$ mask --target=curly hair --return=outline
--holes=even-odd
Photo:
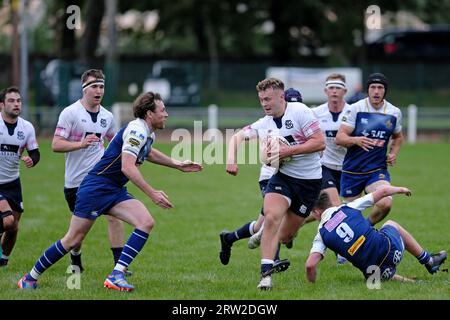
[[[134,117],[136,118],[145,119],[147,111],[154,111],[156,106],[154,101],[158,100],[162,101],[161,95],[158,93],[150,92],[146,92],[137,97],[133,104],[133,109]]]

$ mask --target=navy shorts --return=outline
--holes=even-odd
[[[341,184],[340,197],[354,197],[360,195],[364,191],[365,187],[377,181],[384,180],[390,182],[390,177],[389,172],[385,169],[381,169],[376,171],[372,173],[364,174],[353,174],[342,172],[340,183]]]
[[[23,206],[23,201],[21,185],[20,178],[18,178],[10,182],[4,184],[0,184],[0,200],[6,200],[13,211],[21,213],[24,211]]]
[[[380,266],[380,273],[382,281],[389,280],[393,277],[396,272],[396,268],[402,259],[405,248],[403,241],[399,232],[396,228],[390,225],[386,225],[380,229],[379,232],[386,237],[389,243],[389,250],[386,256]]]
[[[340,190],[340,184],[342,171],[338,170],[334,170],[322,165],[322,184],[321,189],[323,190],[329,188],[337,188],[339,194]]]
[[[65,199],[71,212],[74,212],[77,196],[78,187],[75,188],[64,188],[64,191]]]
[[[108,214],[108,211],[114,206],[119,203],[130,199],[134,199],[134,197],[128,193],[126,188],[112,184],[108,179],[101,177],[88,175],[81,184],[78,190],[76,197],[77,198],[73,214],[79,217],[94,220],[99,216],[103,214]]]
[[[307,217],[312,209],[312,208],[320,193],[322,179],[299,179],[291,177],[280,172],[278,172],[272,176],[266,189],[266,193],[277,193],[285,196],[292,200],[289,209],[297,215],[303,217]]]

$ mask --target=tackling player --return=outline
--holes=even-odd
[[[49,247],[37,261],[32,270],[21,278],[18,283],[18,287],[22,289],[37,289],[37,279],[50,267],[62,258],[70,249],[79,246],[93,225],[98,216],[108,214],[127,222],[135,228],[126,243],[118,261],[113,270],[103,283],[106,288],[122,291],[131,291],[135,288],[125,280],[125,271],[144,246],[154,225],[154,219],[144,204],[128,193],[125,185],[129,180],[148,196],[155,204],[164,209],[172,208],[172,204],[164,191],[155,189],[149,185],[138,168],[147,160],[157,164],[177,169],[184,172],[196,172],[202,170],[202,165],[188,161],[181,162],[169,157],[152,147],[155,137],[155,131],[164,128],[168,115],[160,94],[148,92],[138,96],[133,105],[134,115],[136,119],[130,122],[117,133],[108,146],[102,158],[82,181],[77,194],[77,199],[69,228],[65,236]]]
[[[380,276],[380,280],[387,280],[391,279],[404,280],[401,276],[395,275],[397,266],[401,260],[405,249],[413,255],[432,274],[438,271],[441,265],[447,259],[447,254],[444,250],[436,254],[431,254],[424,250],[408,231],[392,220],[386,221],[378,232],[363,216],[362,211],[372,206],[384,198],[397,194],[403,194],[410,196],[411,192],[408,188],[385,185],[375,191],[344,205],[337,207],[332,206],[328,194],[323,192],[315,204],[311,215],[320,221],[317,234],[313,241],[313,245],[306,263],[306,274],[308,281],[315,282],[317,275],[317,266],[324,256],[326,248],[330,248],[334,252],[343,256],[362,272],[366,279],[377,271]]]

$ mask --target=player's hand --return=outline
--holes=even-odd
[[[99,139],[95,134],[88,134],[81,142],[81,148],[86,148],[93,145],[98,142],[100,141],[100,137]]]
[[[400,192],[401,194],[405,194],[407,196],[411,196],[412,194],[411,190],[405,187],[400,187],[401,191]]]
[[[387,155],[387,159],[386,161],[387,165],[392,166],[396,163],[396,154],[392,153],[390,153]]]
[[[157,190],[153,190],[150,195],[150,197],[155,204],[164,209],[168,209],[173,207],[168,197],[164,192],[165,191]]]
[[[227,164],[226,167],[226,171],[227,173],[232,175],[235,176],[239,173],[238,172],[239,169],[237,164]]]
[[[364,150],[366,151],[370,151],[370,149],[374,149],[373,148],[376,144],[375,140],[373,139],[362,136],[360,137],[355,137],[355,143]]]
[[[32,159],[28,156],[22,156],[21,159],[24,163],[27,168],[31,168],[34,164]]]
[[[185,160],[180,163],[179,170],[180,170],[184,172],[197,172],[202,170],[203,168],[203,166],[190,160]]]
[[[392,186],[387,188],[393,188],[391,192],[391,194],[405,194],[407,196],[411,196],[412,194],[412,193],[410,189],[405,187],[400,187]]]
[[[291,147],[281,143],[279,145],[279,151],[278,155],[280,160],[281,160],[288,157],[292,156],[291,151]]]

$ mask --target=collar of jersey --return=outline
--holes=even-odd
[[[387,104],[385,99],[383,99],[383,105],[380,109],[376,110],[377,112],[386,114]],[[365,100],[365,104],[366,106],[367,112],[370,112],[370,108],[372,108],[374,111],[375,109],[371,104],[369,101],[369,100],[368,96]],[[382,112],[379,110],[383,109],[383,111]]]
[[[152,132],[152,131],[149,127],[146,121],[140,118],[136,119],[138,120],[143,123],[143,124],[145,127],[147,131],[147,135],[150,136],[150,135]]]

